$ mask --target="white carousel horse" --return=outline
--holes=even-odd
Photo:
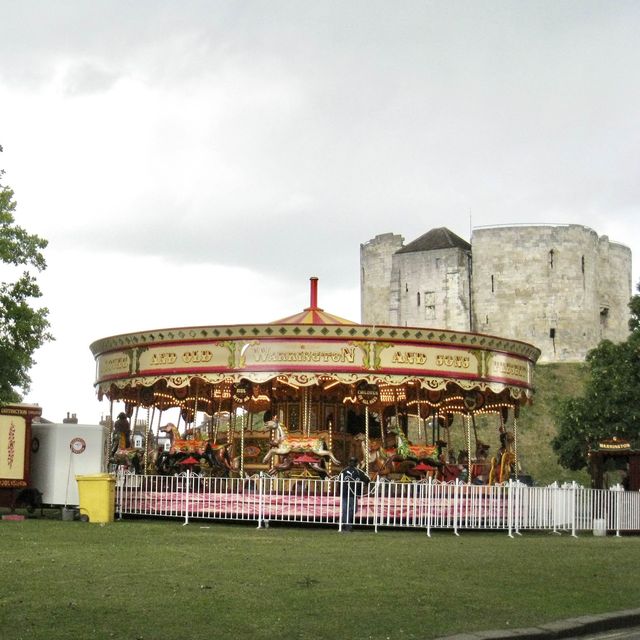
[[[274,435],[275,445],[268,451],[263,460],[264,465],[268,463],[274,455],[284,456],[293,453],[307,453],[330,459],[334,464],[341,464],[340,462],[327,447],[324,437],[319,435],[313,436],[306,436],[290,435],[287,430],[277,419],[272,422],[266,424],[274,430]]]

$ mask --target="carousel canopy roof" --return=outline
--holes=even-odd
[[[364,404],[376,402],[404,402],[408,398],[405,387],[420,388],[429,393],[434,406],[440,406],[445,397],[458,404],[464,396],[468,409],[478,410],[485,400],[476,401],[476,392],[527,402],[533,395],[533,366],[540,354],[537,348],[527,343],[488,335],[426,328],[362,325],[326,313],[317,305],[317,278],[311,278],[311,305],[301,313],[267,324],[171,328],[112,336],[95,341],[90,347],[96,361],[95,385],[99,395],[146,405],[171,406],[176,402],[189,402],[191,398],[230,398],[239,404],[258,394],[256,402],[270,399],[256,390],[262,385],[286,385],[290,388],[317,386],[326,391],[340,385],[346,400]],[[243,388],[244,383],[255,386],[253,390]]]
[[[329,313],[318,307],[317,298],[317,283],[318,279],[312,276],[310,291],[310,306],[299,313],[274,321],[273,324],[288,324],[311,325],[353,325],[358,324],[354,322]]]

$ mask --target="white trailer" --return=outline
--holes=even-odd
[[[107,460],[110,433],[107,426],[66,423],[34,423],[32,425],[31,470],[31,486],[42,492],[42,503],[48,505],[77,506],[79,502],[76,475],[88,475],[105,472]]]

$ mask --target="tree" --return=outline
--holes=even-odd
[[[635,294],[630,301],[631,318],[629,322],[631,333],[626,342],[616,343],[606,340],[588,353],[586,362],[590,372],[583,397],[568,399],[560,403],[557,414],[558,422],[558,434],[551,443],[558,455],[560,464],[569,469],[578,470],[587,466],[587,452],[599,441],[616,436],[628,440],[634,445],[640,444],[640,295]],[[640,292],[640,283],[637,288]]]
[[[16,206],[13,190],[0,182],[0,261],[5,265],[26,268],[13,282],[0,281],[0,403],[21,401],[21,393],[27,393],[31,381],[28,372],[35,363],[33,353],[46,342],[53,339],[49,331],[48,308],[31,308],[34,301],[42,295],[35,277],[30,273],[29,267],[41,273],[47,266],[42,252],[47,247],[47,241],[26,231],[15,224],[14,213]],[[3,275],[13,269],[2,268]],[[0,169],[0,181],[5,172]]]

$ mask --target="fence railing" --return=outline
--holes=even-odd
[[[272,522],[325,524],[348,530],[355,526],[424,529],[428,535],[434,529],[449,529],[457,534],[461,530],[502,530],[512,536],[524,530],[546,530],[561,533],[591,530],[595,533],[640,531],[640,492],[624,491],[621,486],[608,490],[589,489],[573,484],[532,487],[516,482],[495,486],[432,482],[373,482],[367,485],[338,479],[276,478],[264,475],[247,478],[210,478],[188,472],[177,476],[144,476],[119,473],[116,479],[116,512],[119,516],[134,515],[183,518],[186,524],[191,519],[210,520],[253,521],[259,528]]]

